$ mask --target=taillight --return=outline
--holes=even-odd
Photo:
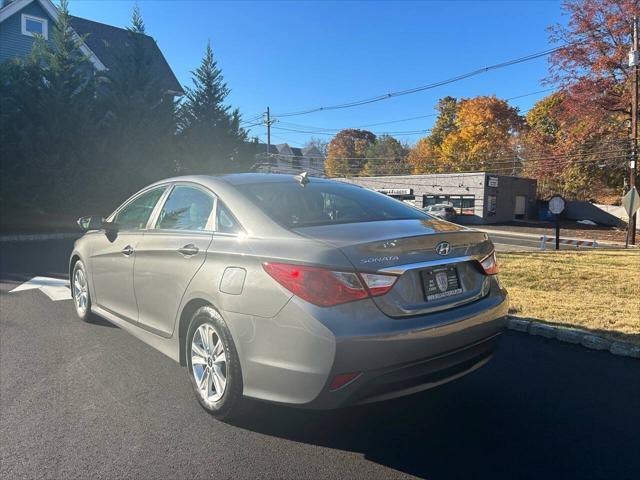
[[[396,277],[392,277],[384,275],[372,275],[366,274],[362,276],[366,288],[357,273],[349,272],[332,271],[324,268],[283,263],[268,262],[263,264],[264,270],[280,284],[299,297],[313,304],[324,307],[337,305],[373,296],[381,295],[389,291],[395,281]]]
[[[483,259],[480,263],[484,271],[488,275],[494,275],[498,274],[498,266],[495,254],[493,251],[490,255]]]
[[[394,285],[397,278],[396,276],[385,275],[375,274],[360,274],[365,283],[368,289],[372,296],[379,296],[387,293]]]

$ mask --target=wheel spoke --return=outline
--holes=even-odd
[[[223,353],[223,345],[222,341],[219,337],[213,349],[212,354],[213,357],[216,358],[221,354]]]
[[[195,349],[192,356],[192,365],[207,365],[207,361],[205,357],[198,355],[200,354],[195,354]]]
[[[208,390],[206,390],[207,385],[209,381],[209,372],[205,369],[204,368],[202,376],[199,381],[198,384],[199,389],[204,391],[205,389],[205,395],[208,395]]]
[[[221,396],[224,392],[225,384],[226,382],[220,377],[218,375],[216,371],[214,371],[212,377],[214,384],[215,388],[215,392],[217,396]]]
[[[198,356],[203,358],[203,359],[207,357],[207,353],[194,342],[192,342],[192,353]]]
[[[198,333],[200,337],[202,345],[203,349],[204,348],[205,352],[209,353],[209,339],[204,325],[198,329]]]

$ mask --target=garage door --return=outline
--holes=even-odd
[[[526,212],[526,196],[519,196],[519,195],[515,197],[515,208],[514,215],[518,217],[519,216],[524,216]]]

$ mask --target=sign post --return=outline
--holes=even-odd
[[[560,229],[559,216],[565,208],[565,200],[561,196],[557,195],[552,197],[549,201],[549,211],[554,214],[555,224],[555,249],[559,251],[560,241]]]
[[[634,228],[632,218],[635,213],[640,207],[640,197],[638,192],[635,186],[633,186],[622,199],[622,204],[625,209],[628,215],[629,219],[627,226],[627,233],[626,237],[625,248],[628,248],[630,237],[632,233],[632,228]]]

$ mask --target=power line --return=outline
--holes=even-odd
[[[463,80],[480,74],[547,56],[551,54],[574,45],[573,43],[535,53],[478,69],[446,79],[420,86],[395,92],[391,92],[373,97],[333,105],[311,108],[303,110],[274,114],[275,117],[286,117],[303,115],[321,111],[334,110],[354,107],[386,100],[392,98],[416,93]]]
[[[379,122],[361,125],[357,125],[352,127],[335,128],[323,127],[317,127],[287,122],[279,122],[283,125],[291,126],[300,128],[309,129],[320,131],[333,131],[337,132],[347,128],[362,128],[403,122],[427,118],[437,117],[440,113],[436,112],[431,114],[422,115],[404,118],[395,120]],[[518,95],[504,99],[506,102],[535,95],[548,92],[555,90],[555,88],[548,88],[545,89]],[[525,110],[522,114],[524,114],[529,111]]]

